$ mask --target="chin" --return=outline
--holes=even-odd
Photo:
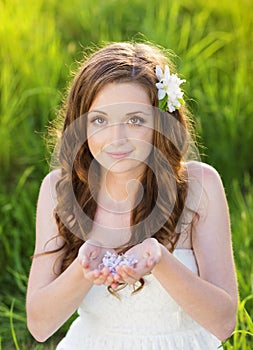
[[[141,168],[146,165],[144,163],[138,160],[134,160],[132,159],[130,160],[124,160],[118,161],[114,163],[109,165],[107,164],[101,164],[105,169],[107,171],[111,173],[119,174],[124,173],[129,173],[133,172],[133,174],[137,172],[135,171]]]

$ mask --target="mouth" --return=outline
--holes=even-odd
[[[133,151],[129,151],[125,152],[106,152],[108,156],[114,159],[120,159],[127,158],[132,152]]]

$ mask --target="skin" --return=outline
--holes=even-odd
[[[102,165],[103,177],[107,175],[118,176],[119,174],[124,175],[125,180],[127,175],[131,178],[137,178],[143,171],[145,167],[144,163],[148,157],[152,148],[154,120],[153,119],[152,110],[149,99],[145,91],[135,84],[123,83],[125,84],[109,84],[101,91],[93,102],[87,117],[87,135],[89,148],[94,158]]]
[[[128,241],[129,233],[130,211],[137,188],[139,176],[145,169],[145,164],[151,149],[153,120],[149,115],[144,125],[129,125],[138,123],[126,108],[123,114],[114,113],[116,104],[129,103],[133,106],[150,106],[148,95],[142,87],[132,83],[109,84],[97,95],[89,112],[96,110],[103,112],[103,118],[94,120],[97,112],[88,114],[88,141],[91,152],[102,166],[101,190],[99,194],[98,207],[95,218],[95,223],[86,242],[80,248],[78,256],[64,272],[58,276],[60,261],[56,264],[56,272],[53,271],[53,265],[59,253],[49,254],[36,257],[32,263],[27,292],[27,317],[29,330],[38,341],[44,341],[54,333],[75,311],[92,286],[103,284],[116,287],[119,282],[134,283],[147,273],[151,272],[181,307],[196,321],[222,340],[230,337],[235,325],[238,298],[231,240],[228,206],[220,177],[212,167],[200,162],[190,162],[185,165],[190,174],[188,206],[197,211],[199,219],[193,218],[193,235],[181,235],[176,248],[193,249],[199,269],[199,276],[195,275],[181,263],[162,245],[154,238],[147,239],[130,249],[128,253],[133,255],[139,260],[134,268],[123,266],[117,268],[117,273],[113,275],[106,268],[99,270],[99,265],[106,250],[117,251],[117,246]],[[55,185],[59,177],[59,171],[54,171],[47,175],[42,184],[38,200],[36,224],[36,239],[35,254],[59,247],[62,243],[60,239],[53,240],[45,247],[46,242],[57,234],[57,228],[53,215],[56,200]],[[109,149],[113,154],[118,151],[126,155],[116,159],[105,153]],[[107,230],[110,235],[106,234],[99,227]],[[132,182],[134,186],[126,186]],[[116,210],[118,204],[121,209]],[[199,193],[197,197],[192,194]],[[126,152],[131,151],[131,156]]]

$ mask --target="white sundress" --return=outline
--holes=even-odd
[[[221,346],[221,342],[213,335],[197,323],[175,302],[152,274],[145,276],[145,284],[141,291],[131,296],[132,287],[128,286],[118,292],[120,296],[120,300],[109,293],[104,285],[100,286],[93,286],[84,299],[78,310],[79,316],[73,322],[66,335],[60,342],[55,350],[216,350]],[[198,274],[198,269],[193,251],[189,249],[175,249],[173,255],[194,273]]]

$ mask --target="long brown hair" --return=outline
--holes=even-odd
[[[163,51],[152,45],[141,43],[128,43],[124,42],[110,44],[96,51],[82,62],[68,92],[64,105],[58,117],[63,119],[62,139],[59,154],[61,177],[56,186],[58,204],[55,210],[55,216],[58,227],[59,235],[65,242],[62,248],[63,256],[61,269],[63,272],[76,257],[79,250],[91,228],[97,208],[96,198],[99,180],[99,166],[93,170],[92,185],[89,181],[89,169],[94,160],[87,143],[85,122],[81,131],[77,126],[73,132],[73,138],[85,139],[72,161],[72,153],[73,146],[64,135],[69,126],[87,113],[95,97],[107,83],[132,82],[140,84],[147,92],[153,106],[158,108],[158,101],[156,84],[157,80],[155,69],[157,64],[163,69],[167,64],[173,72],[174,67]],[[142,176],[141,182],[144,190],[141,201],[134,208],[131,213],[131,220],[132,234],[128,246],[134,245],[148,237],[154,237],[172,252],[179,238],[179,232],[176,232],[185,204],[187,189],[187,180],[183,165],[183,160],[189,143],[189,123],[187,110],[184,106],[172,113],[159,112],[155,119],[154,144],[153,150],[150,155],[150,165]],[[78,210],[85,213],[85,220],[80,223],[78,219]],[[73,202],[73,192],[75,198]]]

